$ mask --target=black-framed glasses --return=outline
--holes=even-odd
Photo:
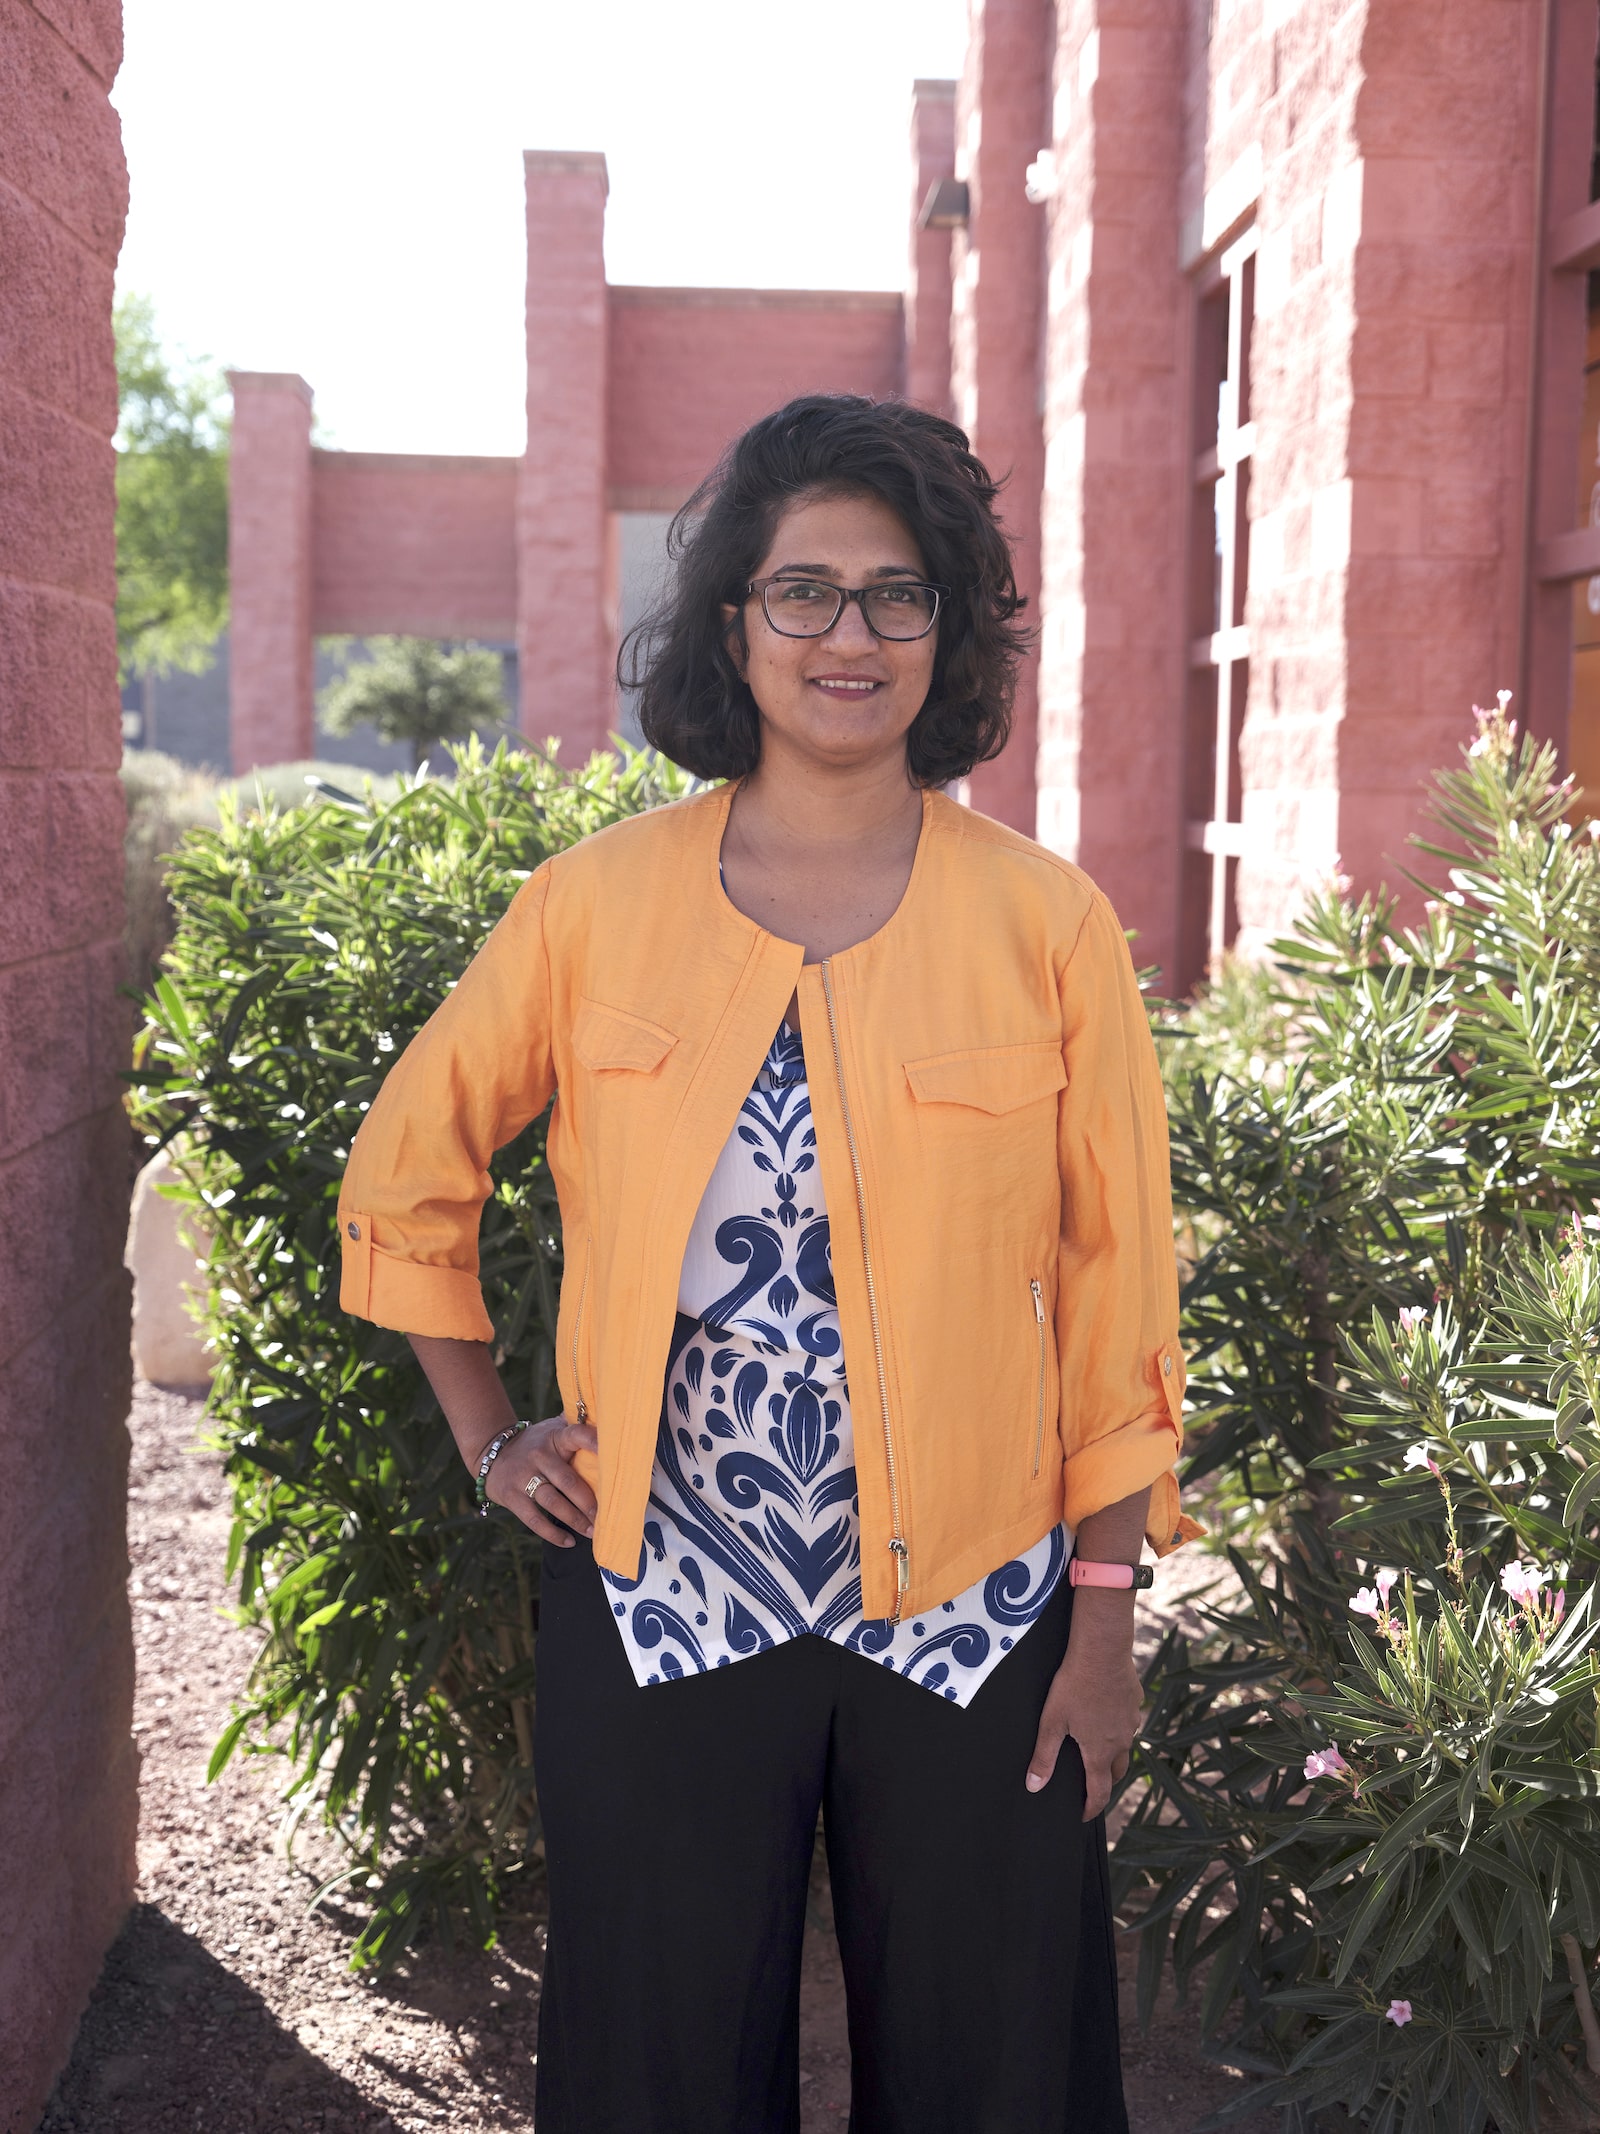
[[[750,581],[745,597],[759,594],[767,621],[777,633],[798,639],[824,636],[835,626],[849,601],[857,602],[868,627],[877,638],[893,641],[913,641],[926,636],[935,624],[947,587],[909,580],[892,580],[861,588],[842,588],[823,580],[782,576]]]

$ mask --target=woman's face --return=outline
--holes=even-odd
[[[933,676],[938,626],[912,642],[880,639],[868,627],[859,602],[847,602],[831,630],[817,638],[790,637],[771,628],[758,595],[750,596],[740,612],[747,649],[741,669],[763,720],[763,762],[771,759],[768,743],[775,737],[803,758],[834,768],[860,767],[891,752],[904,753],[906,735],[927,697]],[[793,503],[781,519],[754,578],[809,578],[851,589],[928,576],[919,548],[898,516],[881,500],[859,495],[826,495]]]

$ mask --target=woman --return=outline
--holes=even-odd
[[[952,424],[905,405],[815,396],[756,423],[679,519],[677,587],[650,634],[640,713],[649,740],[719,788],[605,831],[538,868],[453,994],[396,1066],[355,1143],[341,1203],[345,1307],[408,1332],[484,1501],[506,1507],[543,1541],[536,1754],[551,1900],[537,2099],[541,2134],[789,2134],[798,2124],[798,1968],[812,1838],[822,1811],[849,2006],[855,2134],[1050,2134],[1121,2126],[1104,1916],[1077,1972],[1084,1823],[1100,1816],[1138,1724],[1131,1590],[1144,1536],[1161,1552],[1191,1531],[1176,1505],[1182,1386],[1161,1084],[1125,941],[1105,901],[1078,869],[949,800],[941,789],[1003,746],[1022,631],[993,485]],[[488,1160],[555,1096],[547,1143],[567,1248],[558,1327],[560,1417],[517,1420],[494,1368],[474,1246]]]

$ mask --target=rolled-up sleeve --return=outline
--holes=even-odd
[[[1125,939],[1108,904],[1097,892],[1060,981],[1067,1081],[1060,1103],[1058,1145],[1063,1209],[1057,1310],[1066,1519],[1071,1524],[1150,1485],[1147,1537],[1159,1555],[1203,1531],[1180,1512],[1174,1463],[1181,1448],[1184,1363],[1178,1336],[1178,1291],[1172,1220],[1166,1110],[1154,1045]]]
[[[555,1087],[550,1036],[551,984],[544,923],[549,864],[531,875],[458,983],[392,1068],[355,1139],[341,1190],[338,1217],[342,1254],[341,1306],[345,1311],[404,1332],[487,1342],[493,1333],[478,1277],[478,1228],[490,1188],[489,1160],[543,1110]]]

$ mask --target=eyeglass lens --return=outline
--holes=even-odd
[[[763,600],[768,619],[779,633],[795,636],[817,636],[834,627],[846,596],[839,588],[817,580],[776,580],[764,589]],[[911,583],[890,583],[865,590],[860,598],[867,621],[876,634],[887,639],[913,640],[927,634],[937,611],[938,594],[930,587]]]

